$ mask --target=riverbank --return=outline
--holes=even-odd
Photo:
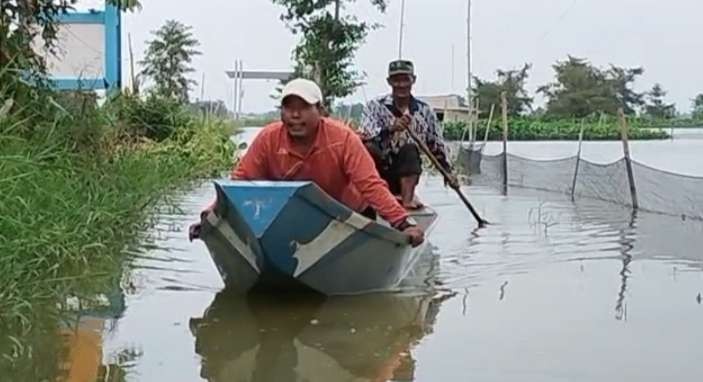
[[[139,239],[140,235],[150,224],[147,217],[154,203],[197,178],[217,176],[232,165],[233,145],[229,139],[234,129],[223,121],[207,119],[190,114],[179,104],[166,100],[142,100],[126,97],[99,107],[82,104],[78,113],[70,106],[63,105],[53,118],[27,118],[20,112],[0,118],[0,252],[0,348],[0,353],[19,360],[32,353],[21,337],[33,333],[34,316],[59,315],[66,310],[65,302],[70,298],[85,308],[95,303],[94,299],[119,283],[127,256],[125,248]]]
[[[620,140],[620,131],[617,122],[613,120],[607,121],[579,121],[563,120],[547,121],[525,118],[514,118],[509,120],[508,136],[510,141],[525,141],[578,140],[580,132],[583,125],[583,139],[592,141],[601,140]],[[668,132],[662,129],[643,127],[638,124],[630,124],[629,138],[633,140],[653,140],[670,138]],[[468,140],[468,133],[465,122],[445,122],[444,127],[444,137],[448,140]],[[502,140],[503,129],[500,122],[494,120],[491,124],[488,134],[488,140]],[[479,121],[477,130],[475,134],[477,140],[483,140],[486,132],[487,121]]]

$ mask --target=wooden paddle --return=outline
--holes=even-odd
[[[453,177],[441,164],[437,158],[432,153],[426,145],[409,126],[406,130],[414,141],[443,176],[447,182],[452,183],[450,181]],[[478,223],[479,227],[484,227],[489,223],[480,216],[457,185],[451,183],[451,188],[455,190],[457,194],[464,204],[469,210]]]

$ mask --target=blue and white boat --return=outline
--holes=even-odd
[[[287,290],[310,289],[326,295],[354,294],[391,289],[399,284],[412,268],[426,245],[413,248],[409,245],[407,236],[391,227],[380,219],[373,221],[353,211],[332,198],[312,182],[220,181],[215,183],[217,201],[214,210],[203,217],[200,237],[206,245],[227,288],[243,292],[254,290]],[[410,214],[419,226],[429,233],[438,217],[433,210],[427,207]]]

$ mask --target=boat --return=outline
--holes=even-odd
[[[311,290],[326,295],[347,295],[392,289],[399,284],[411,269],[426,246],[411,247],[406,235],[394,229],[382,219],[371,220],[353,211],[328,195],[313,182],[228,180],[215,182],[217,197],[214,209],[202,217],[200,238],[206,245],[227,289],[243,292],[255,290]],[[428,207],[411,212],[411,217],[428,235],[437,219],[437,213]]]

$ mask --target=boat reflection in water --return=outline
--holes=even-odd
[[[191,331],[196,338],[195,350],[202,358],[200,376],[209,381],[398,381],[413,381],[415,368],[411,350],[422,338],[431,333],[440,305],[454,295],[428,291],[420,292],[381,293],[358,296],[334,297],[306,294],[249,294],[245,296],[225,291],[218,293],[201,318],[192,318],[190,322]]]

